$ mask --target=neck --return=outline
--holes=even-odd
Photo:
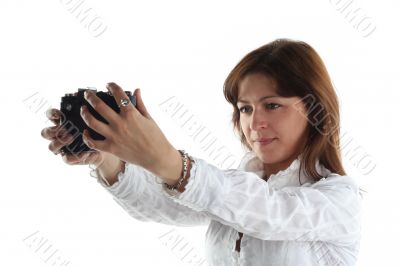
[[[279,172],[279,171],[287,169],[291,164],[292,162],[298,158],[298,156],[293,156],[287,159],[287,160],[271,164],[264,164],[264,175],[263,179],[268,180],[270,176]]]
[[[267,180],[270,176],[279,172],[280,171],[288,168],[290,164],[290,162],[284,161],[286,162],[281,162],[274,164],[264,164],[264,178]]]

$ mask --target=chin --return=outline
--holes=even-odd
[[[254,151],[257,156],[263,163],[268,164],[272,164],[279,163],[281,160],[281,156],[280,156],[275,152],[271,152],[261,151],[257,149],[252,150]]]

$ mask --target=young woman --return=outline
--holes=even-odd
[[[352,177],[346,175],[341,162],[339,136],[339,111],[338,100],[324,64],[314,49],[304,42],[285,39],[278,39],[249,53],[236,65],[227,78],[224,85],[224,95],[233,108],[232,123],[246,151],[238,169],[221,170],[204,160],[175,149],[166,139],[144,106],[139,90],[134,91],[137,98],[137,108],[124,101],[124,91],[113,82],[108,87],[118,102],[121,101],[121,113],[117,114],[94,95],[87,95],[88,102],[110,123],[106,125],[97,120],[86,111],[81,112],[87,125],[107,137],[105,141],[95,141],[84,132],[84,141],[98,152],[86,157],[63,155],[64,160],[70,164],[92,163],[97,166],[95,173],[99,181],[131,216],[139,220],[182,226],[209,225],[206,235],[206,252],[208,264],[214,266],[249,265],[355,265],[361,238],[359,187]],[[57,154],[66,143],[65,139],[58,139],[59,125],[42,130],[43,137],[53,140],[49,148]],[[52,120],[57,123],[60,112],[54,109]]]

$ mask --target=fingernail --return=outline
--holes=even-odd
[[[93,145],[90,141],[85,138],[84,141],[88,147],[89,146],[91,149],[93,146]]]
[[[109,83],[107,83],[106,87],[108,91],[112,93],[113,89],[113,83],[111,82]]]
[[[53,153],[56,155],[60,154],[61,153],[61,149],[60,149],[55,152]]]
[[[95,94],[94,92],[90,90],[86,90],[84,94],[85,99],[86,98]]]
[[[52,112],[50,108],[49,110],[46,111],[46,116],[50,118],[50,119],[54,119],[58,117],[54,117],[57,116],[56,113]]]
[[[83,141],[89,146],[90,146],[93,144],[88,140],[87,135],[87,131],[88,130],[84,129],[82,137]]]
[[[46,116],[50,116],[49,117],[52,115],[52,111],[51,108],[47,110],[46,111]]]

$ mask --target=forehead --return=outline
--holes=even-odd
[[[248,74],[239,82],[238,87],[238,103],[260,102],[265,99],[270,98],[292,106],[299,110],[305,110],[305,107],[300,97],[295,96],[291,97],[284,97],[278,95],[278,84],[274,79],[263,74],[255,73],[257,74]]]
[[[249,97],[252,95],[257,95],[261,94],[270,95],[277,95],[277,85],[275,80],[263,74],[257,73],[252,74],[248,74],[239,82],[238,87],[238,98]]]

